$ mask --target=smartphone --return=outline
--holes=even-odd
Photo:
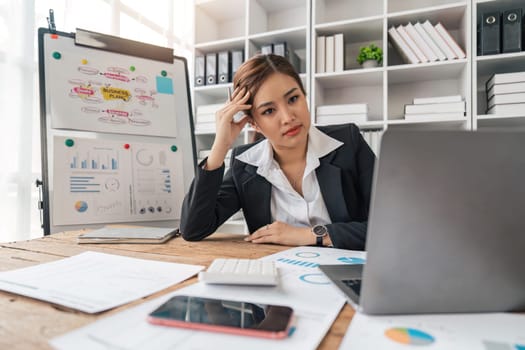
[[[173,297],[148,315],[148,321],[153,324],[186,328],[268,338],[280,339],[287,337],[293,318],[293,311],[290,307],[284,306],[260,304],[189,296],[180,295]]]

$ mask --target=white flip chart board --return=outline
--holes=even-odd
[[[185,58],[174,56],[170,49],[78,29],[76,33],[51,32],[46,29],[39,29],[39,56],[43,193],[42,201],[44,234],[55,232],[114,223],[146,223],[158,226],[178,226],[182,200],[194,175],[195,155],[187,66]]]

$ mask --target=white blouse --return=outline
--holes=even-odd
[[[319,185],[316,175],[315,170],[320,164],[320,158],[340,147],[343,143],[325,134],[312,125],[308,134],[308,139],[305,171],[303,176],[302,187],[303,196],[296,192],[281,169],[278,163],[274,160],[272,147],[268,140],[264,140],[236,157],[240,161],[257,167],[257,173],[272,184],[271,203],[271,209],[272,221],[280,221],[298,227],[311,227],[315,225],[325,225],[331,222]]]

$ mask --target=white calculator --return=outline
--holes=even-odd
[[[199,280],[208,284],[249,285],[258,285],[273,286],[277,285],[279,281],[278,270],[273,261],[265,261],[253,259],[219,258],[214,260],[207,270],[199,272]]]

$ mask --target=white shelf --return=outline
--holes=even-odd
[[[458,28],[459,23],[461,23],[467,7],[467,3],[463,1],[464,2],[454,2],[454,3],[437,6],[423,7],[406,11],[394,12],[388,14],[389,25],[393,25],[405,24],[410,21],[423,21],[428,20],[432,22],[432,23],[440,21],[447,29]]]
[[[456,60],[416,64],[392,66],[387,68],[388,72],[388,80],[389,84],[397,84],[410,82],[427,81],[442,80],[455,79],[463,73],[468,67],[468,63],[466,59],[460,59]]]
[[[380,67],[381,68],[375,68],[348,70],[343,72],[327,73],[315,73],[315,79],[322,88],[339,88],[351,85],[362,86],[374,86],[381,85],[383,80],[383,73],[384,69]]]
[[[362,0],[313,0],[313,11],[314,25],[351,20],[355,20],[383,15],[384,11],[383,7],[384,1],[382,0],[368,0],[365,5]]]
[[[485,114],[487,106],[485,84],[490,77],[495,74],[507,73],[525,71],[525,52],[504,53],[493,55],[479,56],[475,55],[472,61],[473,70],[472,75],[472,89],[473,93],[472,100],[473,129],[488,128],[519,128],[521,129],[525,127],[525,116],[500,116],[489,114]],[[514,8],[521,8],[525,9],[525,0],[474,0],[472,12],[472,32],[476,33],[477,22],[481,21],[481,16],[483,12],[496,11],[503,11]],[[476,54],[478,45],[476,35],[473,35],[472,42],[472,51]]]
[[[244,37],[239,37],[235,38],[225,39],[215,41],[197,44],[194,47],[196,51],[203,53],[212,52],[217,52],[225,50],[240,49],[244,49],[245,42]]]

